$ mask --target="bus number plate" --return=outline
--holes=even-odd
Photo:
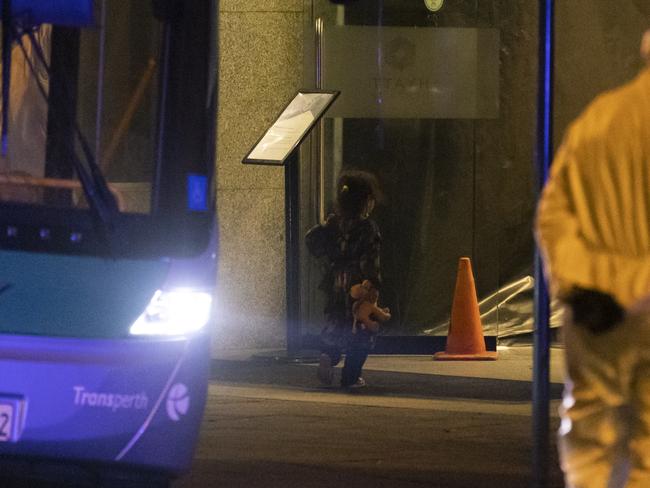
[[[6,395],[0,394],[0,442],[17,442],[21,436],[24,425],[24,418],[26,410],[26,401],[24,397],[17,395]]]
[[[15,403],[11,401],[7,402],[0,398],[0,442],[10,442],[15,440],[13,434],[14,429]]]

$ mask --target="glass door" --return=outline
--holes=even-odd
[[[526,0],[430,2],[419,0],[361,0],[340,6],[327,0],[306,1],[307,29],[305,56],[305,79],[315,87],[342,91],[301,163],[301,223],[304,232],[331,211],[337,174],[344,168],[365,169],[379,176],[386,200],[374,213],[383,234],[382,267],[384,282],[380,304],[390,307],[393,317],[381,334],[392,336],[443,336],[447,334],[459,258],[471,258],[485,335],[504,342],[530,336],[532,329],[533,251],[532,222],[535,206],[535,178],[533,160],[536,109],[538,22],[537,5]],[[301,266],[303,331],[316,334],[322,325],[323,297],[318,285],[322,273],[315,261],[305,256]]]

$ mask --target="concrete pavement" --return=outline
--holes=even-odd
[[[500,360],[475,362],[438,362],[427,356],[370,356],[364,374],[369,386],[361,391],[348,393],[336,388],[322,388],[315,379],[316,364],[283,361],[271,351],[221,351],[213,366],[213,380],[194,467],[190,475],[174,484],[176,488],[212,486],[281,487],[369,486],[396,487],[427,486],[448,488],[511,487],[530,486],[532,438],[531,409],[532,346],[499,348]],[[561,393],[561,349],[551,350],[551,373],[552,419],[549,488],[562,486],[555,452],[554,431],[557,427],[556,407]]]
[[[274,360],[273,351],[246,350],[222,352],[214,363],[215,379],[225,384],[221,386],[223,393],[248,397],[362,405],[397,406],[408,404],[413,408],[432,408],[495,413],[530,415],[532,392],[532,346],[499,347],[499,359],[495,361],[435,361],[429,356],[369,356],[363,373],[368,385],[361,395],[332,395],[337,391],[336,382],[340,376],[341,364],[336,369],[334,388],[322,388],[314,378],[313,363],[288,363]],[[561,349],[552,347],[550,369],[551,391],[551,415],[556,416],[561,392],[563,362]]]

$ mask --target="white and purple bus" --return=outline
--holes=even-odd
[[[146,486],[164,485],[190,468],[205,403],[209,370],[209,335],[217,253],[214,174],[217,79],[217,0],[5,0],[2,4],[2,143],[0,159],[0,477],[39,476],[49,479],[55,472],[97,486],[117,486],[146,478]]]

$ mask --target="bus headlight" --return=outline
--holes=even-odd
[[[212,302],[212,298],[209,293],[190,289],[176,289],[167,291],[157,290],[146,309],[130,327],[130,334],[135,335],[182,335],[197,331],[204,327],[209,320]]]

